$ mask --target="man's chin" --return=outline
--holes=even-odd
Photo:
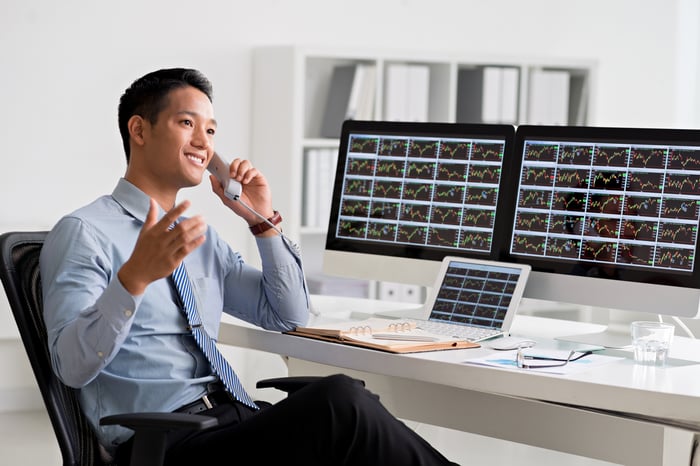
[[[184,180],[180,183],[180,185],[179,189],[184,189],[191,188],[199,186],[202,182],[204,177],[200,175],[199,178],[196,178],[190,177]]]

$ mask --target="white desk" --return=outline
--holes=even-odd
[[[219,336],[220,343],[286,355],[290,375],[344,373],[364,379],[371,390],[379,394],[386,407],[398,417],[631,466],[665,466],[688,465],[695,430],[700,431],[700,342],[676,336],[670,354],[672,364],[661,369],[633,364],[630,352],[622,352],[628,358],[589,371],[564,376],[463,364],[464,359],[491,351],[484,348],[398,355],[264,331],[227,318],[222,324]],[[540,338],[546,338],[601,329],[597,325],[523,316],[517,317],[511,333]],[[314,306],[324,315],[349,317],[352,311],[373,313],[398,304],[363,300],[313,296]]]

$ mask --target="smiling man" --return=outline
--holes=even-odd
[[[342,375],[326,377],[299,390],[274,406],[261,409],[245,392],[232,371],[224,369],[206,344],[216,338],[222,311],[269,330],[285,331],[307,322],[309,309],[301,262],[296,249],[241,204],[225,197],[220,183],[210,176],[213,193],[238,217],[251,226],[261,258],[262,270],[249,266],[200,216],[184,217],[189,202],[175,203],[180,189],[198,185],[214,153],[215,122],[210,83],[199,71],[179,68],[154,71],[135,81],[124,93],[119,104],[119,125],[127,160],[127,170],[110,195],[106,195],[62,218],[48,235],[40,259],[48,340],[54,370],[64,383],[79,390],[79,401],[105,452],[121,465],[129,463],[131,430],[115,426],[99,426],[100,417],[123,412],[197,412],[219,418],[219,427],[198,433],[176,432],[169,437],[165,465],[234,464],[253,457],[255,464],[356,465],[386,464],[425,465],[450,464],[443,456],[391,414],[358,381]],[[234,159],[229,174],[243,185],[240,200],[277,225],[282,217],[273,210],[272,196],[266,179],[248,160]]]

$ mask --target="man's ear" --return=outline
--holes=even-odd
[[[134,115],[129,119],[127,124],[130,136],[132,142],[140,146],[144,144],[144,131],[145,123],[144,118],[138,115]]]

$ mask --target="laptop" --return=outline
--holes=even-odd
[[[530,265],[448,256],[442,260],[439,273],[423,308],[421,317],[412,319],[419,328],[431,332],[476,342],[508,334],[522,297],[531,268]]]

